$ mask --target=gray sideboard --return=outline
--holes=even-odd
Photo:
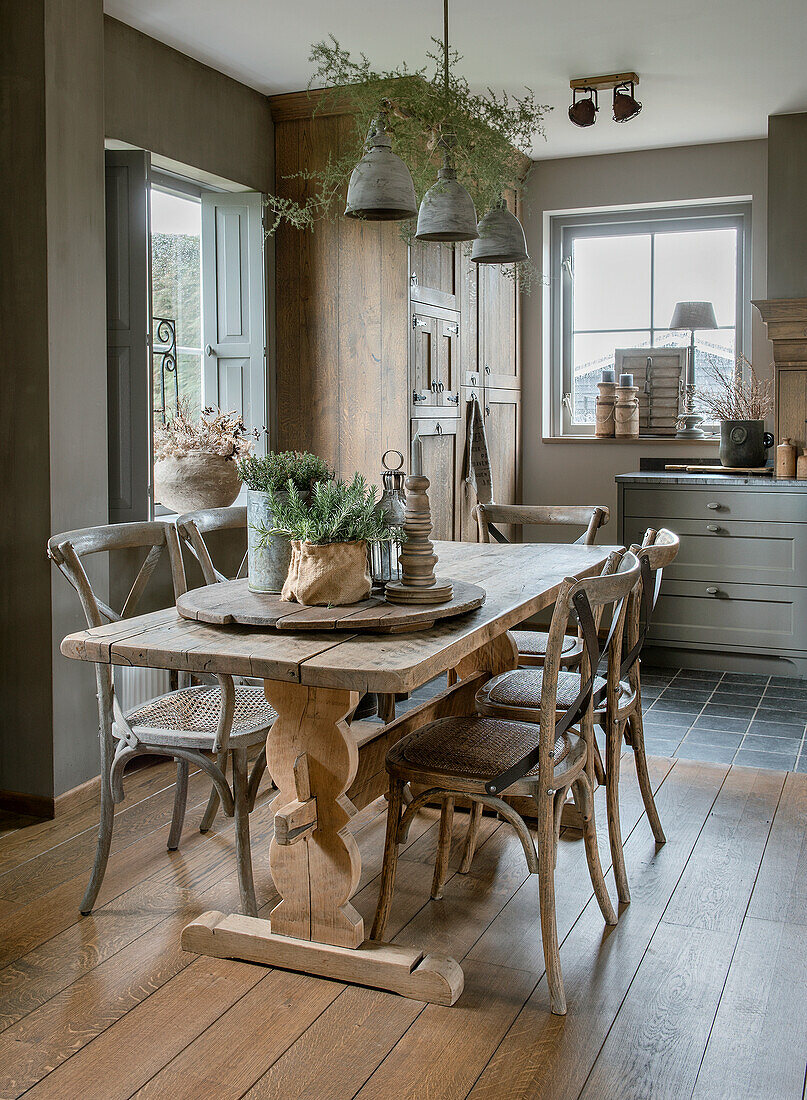
[[[723,475],[652,472],[617,475],[619,540],[625,545],[640,541],[647,527],[669,527],[682,537],[679,557],[666,572],[649,639],[651,659],[693,667],[720,668],[787,676],[807,676],[807,482]]]

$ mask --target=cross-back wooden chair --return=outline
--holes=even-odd
[[[440,800],[442,805],[432,897],[440,897],[450,853],[453,810],[457,798],[472,802],[466,853],[483,806],[496,811],[515,828],[523,847],[530,872],[538,874],[541,930],[552,1012],[565,1015],[566,1008],[557,937],[554,873],[563,804],[570,790],[582,817],[586,856],[593,888],[606,923],[615,924],[617,919],[604,880],[599,857],[593,802],[594,772],[593,694],[597,685],[595,674],[599,660],[598,626],[605,606],[613,606],[611,638],[615,647],[621,645],[629,594],[639,577],[639,564],[633,553],[610,554],[601,576],[582,580],[566,579],[560,589],[550,626],[546,662],[541,672],[543,689],[538,715],[534,722],[512,721],[484,714],[484,686],[470,700],[470,707],[483,712],[440,718],[408,733],[387,753],[386,767],[390,777],[388,818],[381,889],[371,938],[382,940],[392,902],[399,844],[404,841],[414,813],[426,802]],[[573,611],[582,622],[583,654],[577,688],[570,691],[560,664],[562,641]],[[537,810],[537,848],[524,820],[502,796],[529,796]],[[403,791],[407,781],[423,789],[404,810]],[[408,727],[406,716],[399,720],[402,730]],[[503,677],[495,677],[489,684],[500,684]],[[468,685],[476,690],[473,677]]]
[[[593,546],[599,529],[609,522],[610,512],[606,506],[533,506],[485,504],[479,503],[475,509],[480,541],[487,544],[492,540],[502,543],[509,541],[496,524],[568,526],[584,529],[574,542]],[[547,632],[527,629],[517,629],[513,634],[519,650],[519,665],[524,666],[541,666],[544,660],[548,636]],[[580,662],[582,651],[582,637],[579,631],[564,638],[560,666],[567,669],[576,667]]]
[[[174,521],[181,544],[198,563],[206,585],[241,577],[246,573],[247,552],[245,547],[237,570],[233,577],[229,577],[216,567],[205,536],[226,531],[242,531],[246,541],[247,519],[247,509],[243,506],[200,509],[181,515]],[[274,711],[269,708],[261,685],[257,686],[243,678],[235,678],[245,709],[251,697],[254,701],[256,716],[260,716],[269,709],[274,717]],[[214,784],[200,824],[200,831],[204,833],[212,827],[220,802],[218,790]],[[250,789],[257,790],[266,767],[266,740],[267,726],[264,732],[263,744],[250,775]],[[222,771],[226,771],[227,755],[226,750],[219,754],[217,762]]]
[[[80,906],[82,914],[91,912],[105,875],[114,824],[114,805],[124,800],[123,774],[126,764],[137,755],[152,754],[169,756],[177,760],[177,782],[168,845],[170,851],[178,847],[185,814],[190,764],[201,768],[211,777],[228,817],[235,816],[237,863],[242,911],[254,915],[256,910],[249,841],[249,814],[258,792],[247,773],[247,748],[263,740],[275,714],[265,701],[259,719],[252,707],[246,707],[230,676],[215,676],[216,686],[187,686],[187,676],[176,689],[123,712],[116,693],[112,665],[96,663],[101,759],[101,812],[97,848],[90,880]],[[177,534],[172,524],[155,521],[101,526],[54,535],[48,542],[48,556],[77,591],[89,628],[132,617],[163,552],[168,554],[175,598],[185,591],[186,584]],[[119,614],[96,595],[82,562],[86,556],[123,550],[146,550],[144,561]],[[233,781],[232,790],[218,761],[228,751],[233,757]],[[217,753],[216,761],[209,759],[210,751]]]

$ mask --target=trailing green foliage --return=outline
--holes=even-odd
[[[287,494],[269,490],[269,504],[274,520],[273,527],[255,527],[264,546],[271,541],[271,536],[279,534],[297,540],[318,544],[364,541],[393,541],[400,537],[400,530],[390,528],[387,516],[378,509],[378,491],[375,485],[368,486],[365,479],[358,472],[350,482],[336,481],[320,481],[313,485],[310,497],[304,500],[293,482],[289,482]]]
[[[271,452],[265,456],[248,455],[238,462],[238,470],[241,480],[249,489],[264,491],[285,491],[290,481],[299,491],[308,492],[316,483],[330,481],[335,477],[334,472],[325,461],[312,453],[293,451]]]
[[[318,169],[301,171],[295,176],[309,185],[307,197],[298,202],[286,197],[272,196],[267,200],[275,219],[271,233],[283,220],[300,229],[311,229],[317,220],[341,214],[345,187],[352,171],[363,154],[376,117],[383,110],[396,153],[405,161],[412,175],[418,202],[436,181],[437,170],[442,164],[444,145],[448,143],[458,179],[469,192],[480,217],[508,190],[520,193],[524,183],[523,156],[529,156],[534,135],[543,133],[543,115],[552,108],[537,104],[531,89],[519,98],[488,89],[483,93],[473,93],[466,79],[455,71],[461,55],[450,52],[447,87],[444,82],[443,43],[432,38],[437,52],[426,54],[434,68],[430,76],[428,65],[411,72],[404,63],[391,70],[375,70],[364,53],[356,61],[331,34],[328,40],[313,44],[310,59],[317,68],[310,84],[324,87],[314,112],[327,112],[348,102],[353,122],[350,137],[330,153],[327,163]],[[413,223],[404,223],[403,234],[412,235]]]

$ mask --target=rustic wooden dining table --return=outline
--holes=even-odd
[[[85,661],[262,678],[267,698],[278,714],[267,742],[268,769],[279,792],[274,800],[275,832],[268,854],[274,883],[281,898],[267,919],[211,911],[186,925],[181,945],[189,951],[221,958],[241,959],[384,989],[423,1001],[452,1005],[463,991],[463,973],[457,961],[415,948],[366,940],[363,919],[350,901],[359,883],[361,863],[358,845],[347,827],[352,815],[386,792],[385,756],[389,747],[410,731],[438,717],[473,713],[476,690],[488,677],[517,666],[517,651],[510,629],[553,603],[563,579],[597,573],[614,547],[548,543],[505,545],[437,542],[440,575],[483,586],[486,602],[475,611],[405,634],[375,634],[328,630],[295,632],[240,626],[213,626],[181,618],[174,607],[66,636],[60,649],[66,656]],[[408,693],[449,670],[452,686],[386,725],[350,721],[362,692]]]

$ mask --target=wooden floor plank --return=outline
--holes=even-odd
[[[788,773],[785,779],[784,789],[774,820],[748,911],[749,916],[792,923],[807,924],[807,773]]]
[[[631,904],[622,909],[618,926],[605,930],[597,903],[592,899],[560,948],[568,1010],[567,1017],[551,1016],[545,978],[539,984],[471,1092],[473,1100],[535,1100],[547,1098],[577,1099],[698,837],[728,769],[678,760],[661,786],[656,801],[662,820],[669,823],[667,843],[657,850],[649,830],[634,828],[624,847],[632,897]],[[610,872],[606,880],[613,895],[613,879]]]
[[[693,1095],[693,1100],[796,1100],[803,1094],[807,1055],[807,925],[769,920],[748,916],[744,922]]]

